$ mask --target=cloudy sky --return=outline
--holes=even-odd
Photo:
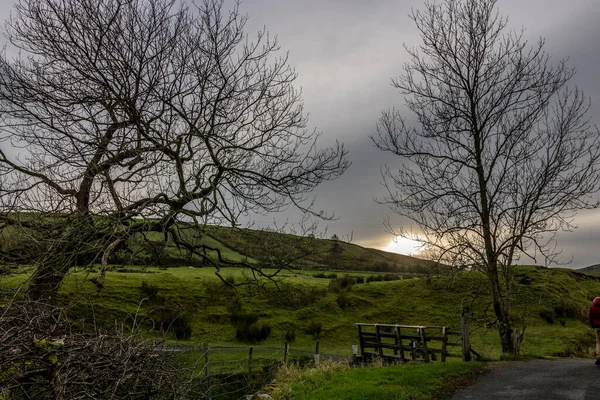
[[[353,232],[353,242],[382,249],[394,238],[386,232],[382,222],[388,216],[395,225],[411,229],[409,223],[395,216],[386,206],[375,203],[372,198],[386,194],[380,183],[380,168],[386,164],[394,167],[399,159],[375,149],[369,138],[383,109],[403,106],[403,98],[390,84],[391,77],[397,76],[403,63],[407,60],[402,44],[419,44],[419,38],[408,14],[412,8],[422,8],[423,0],[307,0],[297,1],[275,0],[246,0],[240,8],[250,16],[248,32],[264,26],[273,34],[277,35],[283,48],[289,51],[291,64],[296,67],[311,125],[322,131],[326,140],[338,140],[344,143],[350,152],[351,167],[343,177],[318,189],[318,206],[335,211],[340,219],[328,223],[327,234],[348,235]],[[500,13],[508,16],[511,29],[525,28],[527,37],[534,41],[541,37],[546,37],[548,53],[556,60],[569,57],[569,65],[578,71],[572,82],[581,87],[592,100],[592,120],[600,125],[600,3],[596,0],[499,0]],[[600,263],[600,254],[597,250],[600,239],[600,211],[580,214],[576,221],[579,227],[575,232],[560,234],[557,244],[564,249],[560,259],[574,268]],[[258,220],[264,223],[272,221],[270,217]]]
[[[298,86],[302,88],[305,106],[312,127],[323,133],[323,143],[338,140],[346,145],[352,165],[343,177],[318,189],[317,208],[336,212],[338,220],[326,223],[328,236],[335,234],[345,237],[353,233],[353,242],[365,246],[383,248],[394,238],[384,230],[383,222],[388,216],[394,225],[411,229],[410,224],[395,216],[386,206],[375,203],[374,198],[386,194],[380,183],[380,169],[386,164],[392,167],[398,163],[398,159],[375,149],[369,138],[382,111],[389,107],[403,107],[403,98],[390,84],[391,78],[400,74],[401,66],[407,59],[402,43],[413,45],[420,44],[416,29],[408,16],[411,8],[421,8],[424,0],[244,0],[240,9],[250,17],[247,27],[249,35],[265,26],[271,35],[277,35],[282,48],[289,52],[289,61],[299,73]],[[573,83],[583,88],[592,101],[592,120],[600,125],[600,23],[600,0],[499,0],[500,12],[510,17],[511,28],[526,28],[526,36],[535,41],[542,35],[547,41],[547,50],[554,59],[569,58],[569,65],[578,71]],[[560,235],[558,245],[563,248],[562,261],[572,261],[570,267],[577,268],[600,262],[600,210],[580,215],[577,220],[579,228],[576,232]],[[0,19],[6,19],[12,7],[13,0],[0,0]],[[270,223],[275,219],[279,224],[292,214],[256,218],[258,225]]]

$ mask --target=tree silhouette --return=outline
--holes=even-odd
[[[573,229],[573,218],[577,210],[596,207],[598,203],[593,196],[599,189],[600,136],[585,115],[590,105],[582,92],[566,85],[574,73],[562,60],[554,64],[544,50],[544,40],[530,47],[521,33],[507,30],[507,20],[498,13],[495,0],[446,0],[426,3],[424,11],[413,11],[412,18],[421,35],[422,43],[418,48],[406,48],[411,58],[393,84],[405,97],[406,106],[415,116],[414,127],[410,126],[399,110],[383,112],[373,139],[379,149],[394,153],[406,160],[398,171],[384,170],[384,179],[389,195],[382,201],[418,226],[429,249],[436,250],[440,261],[457,267],[466,265],[483,272],[487,277],[503,352],[514,353],[518,349],[511,306],[515,288],[512,267],[523,255],[553,263],[557,254],[554,238],[557,231]]]

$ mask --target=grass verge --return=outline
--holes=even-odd
[[[350,368],[346,365],[331,363],[323,363],[317,367],[308,369],[301,372],[295,370],[293,366],[282,367],[278,375],[278,384],[270,390],[270,394],[276,399],[310,400],[331,399],[368,399],[373,400],[384,399],[388,400],[397,399],[445,399],[461,387],[470,382],[482,372],[482,364],[475,362],[467,363],[448,363],[410,364],[385,367],[355,368]]]

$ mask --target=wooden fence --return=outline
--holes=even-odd
[[[448,357],[461,357],[465,359],[464,355],[454,354],[449,351],[449,347],[464,347],[464,340],[459,343],[449,340],[449,336],[462,336],[457,332],[453,332],[446,326],[423,326],[380,324],[370,324],[356,323],[358,329],[360,352],[355,351],[354,359],[356,363],[368,362],[378,358],[388,362],[405,362],[410,360],[415,361],[419,360],[427,362],[439,358],[444,363]]]

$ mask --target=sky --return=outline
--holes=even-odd
[[[325,140],[338,140],[346,145],[352,165],[342,177],[317,189],[317,206],[336,213],[338,220],[325,223],[327,233],[347,237],[352,234],[353,243],[384,249],[394,237],[384,229],[383,221],[388,217],[394,226],[415,229],[409,221],[403,220],[385,206],[375,202],[374,198],[385,196],[380,170],[385,165],[398,165],[399,158],[375,149],[369,137],[374,133],[376,123],[383,110],[393,107],[403,108],[403,98],[391,85],[391,78],[399,75],[407,56],[402,44],[415,45],[420,43],[417,30],[408,16],[412,8],[422,8],[423,0],[305,0],[301,1],[269,0],[258,1],[246,0],[240,7],[250,18],[247,26],[249,33],[265,25],[269,33],[277,35],[282,48],[289,51],[290,61],[299,74],[297,83],[302,88],[305,107],[309,114],[310,124],[322,132]],[[592,102],[591,117],[593,122],[600,124],[600,23],[600,2],[593,0],[498,0],[500,13],[509,17],[510,29],[526,28],[526,38],[534,42],[543,36],[546,40],[546,49],[554,60],[569,58],[568,65],[578,71],[572,82],[583,89]],[[600,241],[600,210],[578,214],[576,219],[577,231],[559,234],[557,245],[563,250],[558,259],[572,269],[600,263],[600,253],[596,250]],[[260,224],[285,219],[285,215],[256,218]],[[537,264],[543,264],[543,259],[536,259]]]
[[[387,165],[393,168],[400,160],[396,157],[376,149],[370,139],[381,112],[392,107],[403,109],[403,98],[391,85],[391,78],[399,75],[407,56],[402,44],[419,45],[419,39],[416,28],[408,16],[412,8],[423,8],[423,0],[244,0],[239,8],[250,17],[245,30],[251,36],[264,26],[271,35],[276,35],[283,50],[289,52],[289,62],[298,72],[297,86],[302,89],[305,109],[308,113],[310,127],[322,132],[322,144],[326,145],[338,140],[346,145],[352,165],[340,179],[324,184],[316,190],[316,208],[335,213],[338,220],[320,223],[327,236],[351,237],[355,244],[384,249],[394,237],[385,230],[383,222],[388,217],[393,225],[411,230],[410,222],[401,219],[384,205],[378,204],[373,199],[385,197],[385,190],[381,183],[381,168]],[[600,2],[596,0],[498,0],[500,13],[509,17],[509,26],[514,29],[525,28],[527,37],[534,41],[541,37],[546,37],[546,49],[554,60],[569,58],[568,65],[578,71],[572,82],[582,88],[592,101],[591,118],[594,123],[600,124],[600,77],[598,73],[600,64]],[[600,252],[596,251],[600,242],[600,210],[582,213],[575,219],[579,228],[574,232],[560,234],[557,244],[564,250],[559,259],[572,269],[600,263]],[[294,212],[254,217],[257,227],[275,223],[281,224],[288,218],[292,223],[299,218]],[[13,0],[0,0],[0,20],[7,18],[12,7]]]

